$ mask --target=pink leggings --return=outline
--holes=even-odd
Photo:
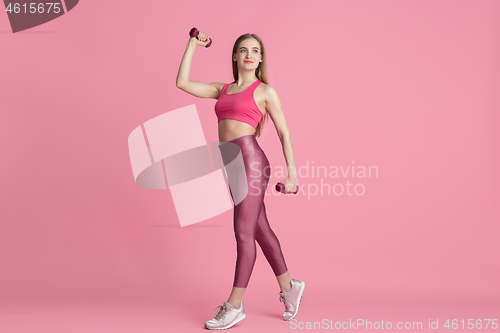
[[[243,158],[244,170],[240,168],[230,170],[226,168],[227,175],[230,180],[230,190],[234,202],[236,193],[247,193],[243,200],[238,202],[234,207],[234,228],[237,247],[237,259],[233,287],[246,288],[248,284],[256,259],[256,241],[258,242],[275,275],[279,276],[287,272],[287,268],[278,239],[271,228],[267,218],[264,197],[271,171],[267,157],[257,142],[256,138],[253,134],[244,136],[228,141],[237,145],[230,145],[239,149]],[[234,157],[234,148],[232,153],[223,153],[230,150],[221,149],[225,165]]]

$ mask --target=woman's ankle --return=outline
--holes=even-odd
[[[282,287],[281,293],[285,294],[291,290],[292,289],[292,285],[291,281],[290,281],[288,289],[284,290],[283,289]]]
[[[241,306],[241,302],[236,306],[235,304],[237,303],[233,302],[229,302],[228,300],[228,303],[232,305],[235,309],[239,309]]]

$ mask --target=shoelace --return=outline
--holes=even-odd
[[[290,312],[291,308],[291,303],[287,301],[283,295],[280,295],[280,302],[282,302],[283,303],[285,307],[285,311],[288,312]]]
[[[219,306],[214,309],[214,312],[218,309],[220,308],[219,312],[217,314],[214,319],[218,320],[222,319],[229,310],[229,308],[227,308],[224,304]]]

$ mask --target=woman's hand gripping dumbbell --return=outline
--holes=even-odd
[[[204,45],[207,49],[212,43],[212,39],[208,37],[209,36],[205,33],[200,31],[195,27],[193,27],[190,31],[189,33],[190,37],[195,37],[197,40],[197,45],[202,46]],[[208,38],[210,42],[206,43],[206,42]]]
[[[285,194],[286,193],[285,189],[285,185],[281,182],[278,182],[275,187],[276,191],[280,192]],[[299,191],[299,187],[300,186],[296,185],[296,191],[291,193],[295,194]]]

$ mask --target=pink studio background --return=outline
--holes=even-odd
[[[193,1],[190,5],[177,1],[81,1],[75,9],[60,18],[21,33],[12,35],[6,13],[0,14],[0,28],[2,69],[0,83],[2,171],[0,253],[0,332],[197,332],[214,314],[213,309],[227,300],[233,281],[236,252],[231,211],[190,227],[180,228],[169,191],[145,190],[134,184],[126,139],[134,128],[157,115],[195,103],[208,141],[218,141],[214,99],[200,99],[176,89],[175,80],[188,38],[188,31],[194,26],[213,37],[213,46],[195,50],[190,79],[203,82],[231,82],[231,47],[238,36],[251,31],[263,38],[269,59],[270,84],[278,90],[293,140],[297,166],[378,166],[378,178],[323,179],[327,184],[364,184],[365,195],[306,195],[308,185],[320,184],[321,179],[300,177],[301,195],[274,195],[270,187],[266,205],[271,226],[279,238],[291,276],[305,281],[307,285],[297,318],[298,322],[329,320],[344,322],[361,318],[374,322],[421,321],[427,331],[428,320],[439,320],[440,331],[446,319],[498,319],[500,304],[499,234],[500,162],[499,108],[500,68],[500,1],[343,1],[277,2]],[[247,319],[230,329],[243,332],[291,330],[291,324],[281,320],[283,309],[272,270],[258,246],[257,261],[244,299]],[[274,168],[286,166],[280,144],[271,120],[258,140]],[[271,185],[283,179],[273,175]]]

